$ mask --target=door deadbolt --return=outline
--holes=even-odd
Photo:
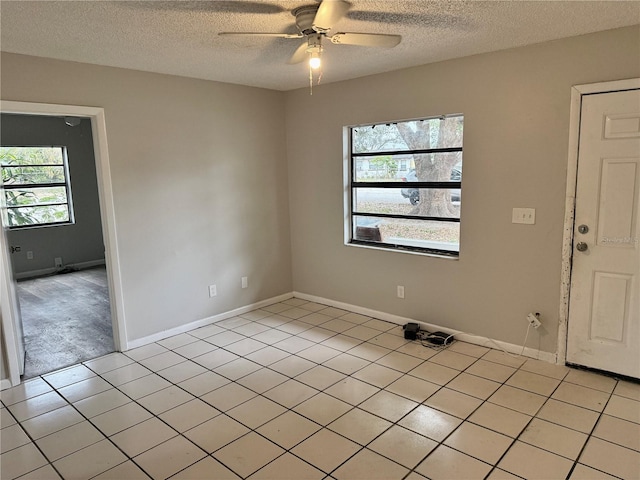
[[[588,248],[588,247],[587,243],[583,242],[580,242],[576,244],[576,249],[581,252],[585,252]]]
[[[588,233],[589,229],[590,228],[586,225],[583,224],[578,227],[578,229],[579,233],[584,234]]]

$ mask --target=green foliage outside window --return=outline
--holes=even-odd
[[[18,227],[67,223],[71,221],[71,211],[69,203],[67,170],[64,147],[0,147],[0,163],[8,224],[9,228]]]

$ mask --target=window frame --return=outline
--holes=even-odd
[[[401,181],[364,182],[354,181],[357,177],[356,171],[357,159],[379,156],[412,155],[442,153],[463,152],[463,144],[459,147],[448,147],[421,149],[390,150],[354,153],[353,131],[358,128],[397,123],[410,122],[448,117],[465,116],[461,113],[397,121],[345,126],[347,144],[345,149],[347,169],[345,176],[346,181],[345,204],[346,221],[345,226],[345,244],[347,245],[418,254],[458,259],[460,254],[460,247],[459,242],[457,250],[450,250],[359,239],[355,238],[356,226],[355,217],[367,217],[432,221],[452,223],[461,223],[460,217],[437,217],[417,215],[359,212],[354,209],[357,188],[390,188],[402,189],[407,188],[407,182]],[[420,189],[435,189],[462,190],[462,182],[460,178],[460,181],[435,182],[431,181],[411,181],[411,188]]]
[[[75,218],[72,197],[70,173],[67,146],[63,145],[8,145],[2,144],[2,148],[40,148],[61,149],[62,164],[31,164],[9,165],[0,165],[0,172],[6,168],[27,167],[63,167],[64,182],[57,182],[30,184],[5,184],[0,179],[0,184],[3,194],[2,200],[4,209],[10,210],[28,207],[42,207],[66,205],[68,214],[68,220],[53,222],[47,222],[19,225],[9,225],[7,220],[7,228],[10,230],[16,230],[49,227],[75,224]],[[28,190],[34,188],[50,188],[53,187],[65,187],[66,202],[49,203],[42,205],[23,205],[11,206],[7,204],[6,191],[17,190]]]

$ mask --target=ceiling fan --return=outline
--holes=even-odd
[[[328,35],[334,24],[344,17],[352,5],[344,0],[320,0],[320,4],[304,6],[292,10],[298,32],[293,34],[260,32],[220,32],[219,35],[259,36],[293,39],[305,39],[304,43],[297,49],[289,60],[288,64],[298,64],[308,59],[310,68],[315,70],[321,66],[321,57],[323,50],[322,42],[324,38],[337,45],[355,45],[359,46],[392,48],[399,44],[402,37],[398,35],[366,33],[357,33],[341,32]]]

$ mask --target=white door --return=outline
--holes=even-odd
[[[640,250],[638,229],[640,221],[640,90],[623,91],[586,95],[582,97],[574,235],[567,346],[567,362],[634,377],[640,379]]]
[[[0,319],[4,318],[13,319],[14,328],[9,330],[3,327],[3,334],[7,351],[6,357],[8,364],[9,379],[12,385],[19,383],[19,377],[24,373],[25,355],[23,332],[19,304],[9,257],[9,247],[7,244],[6,230],[4,226],[5,221],[4,217],[0,223]],[[4,191],[0,187],[0,208],[4,207]]]

